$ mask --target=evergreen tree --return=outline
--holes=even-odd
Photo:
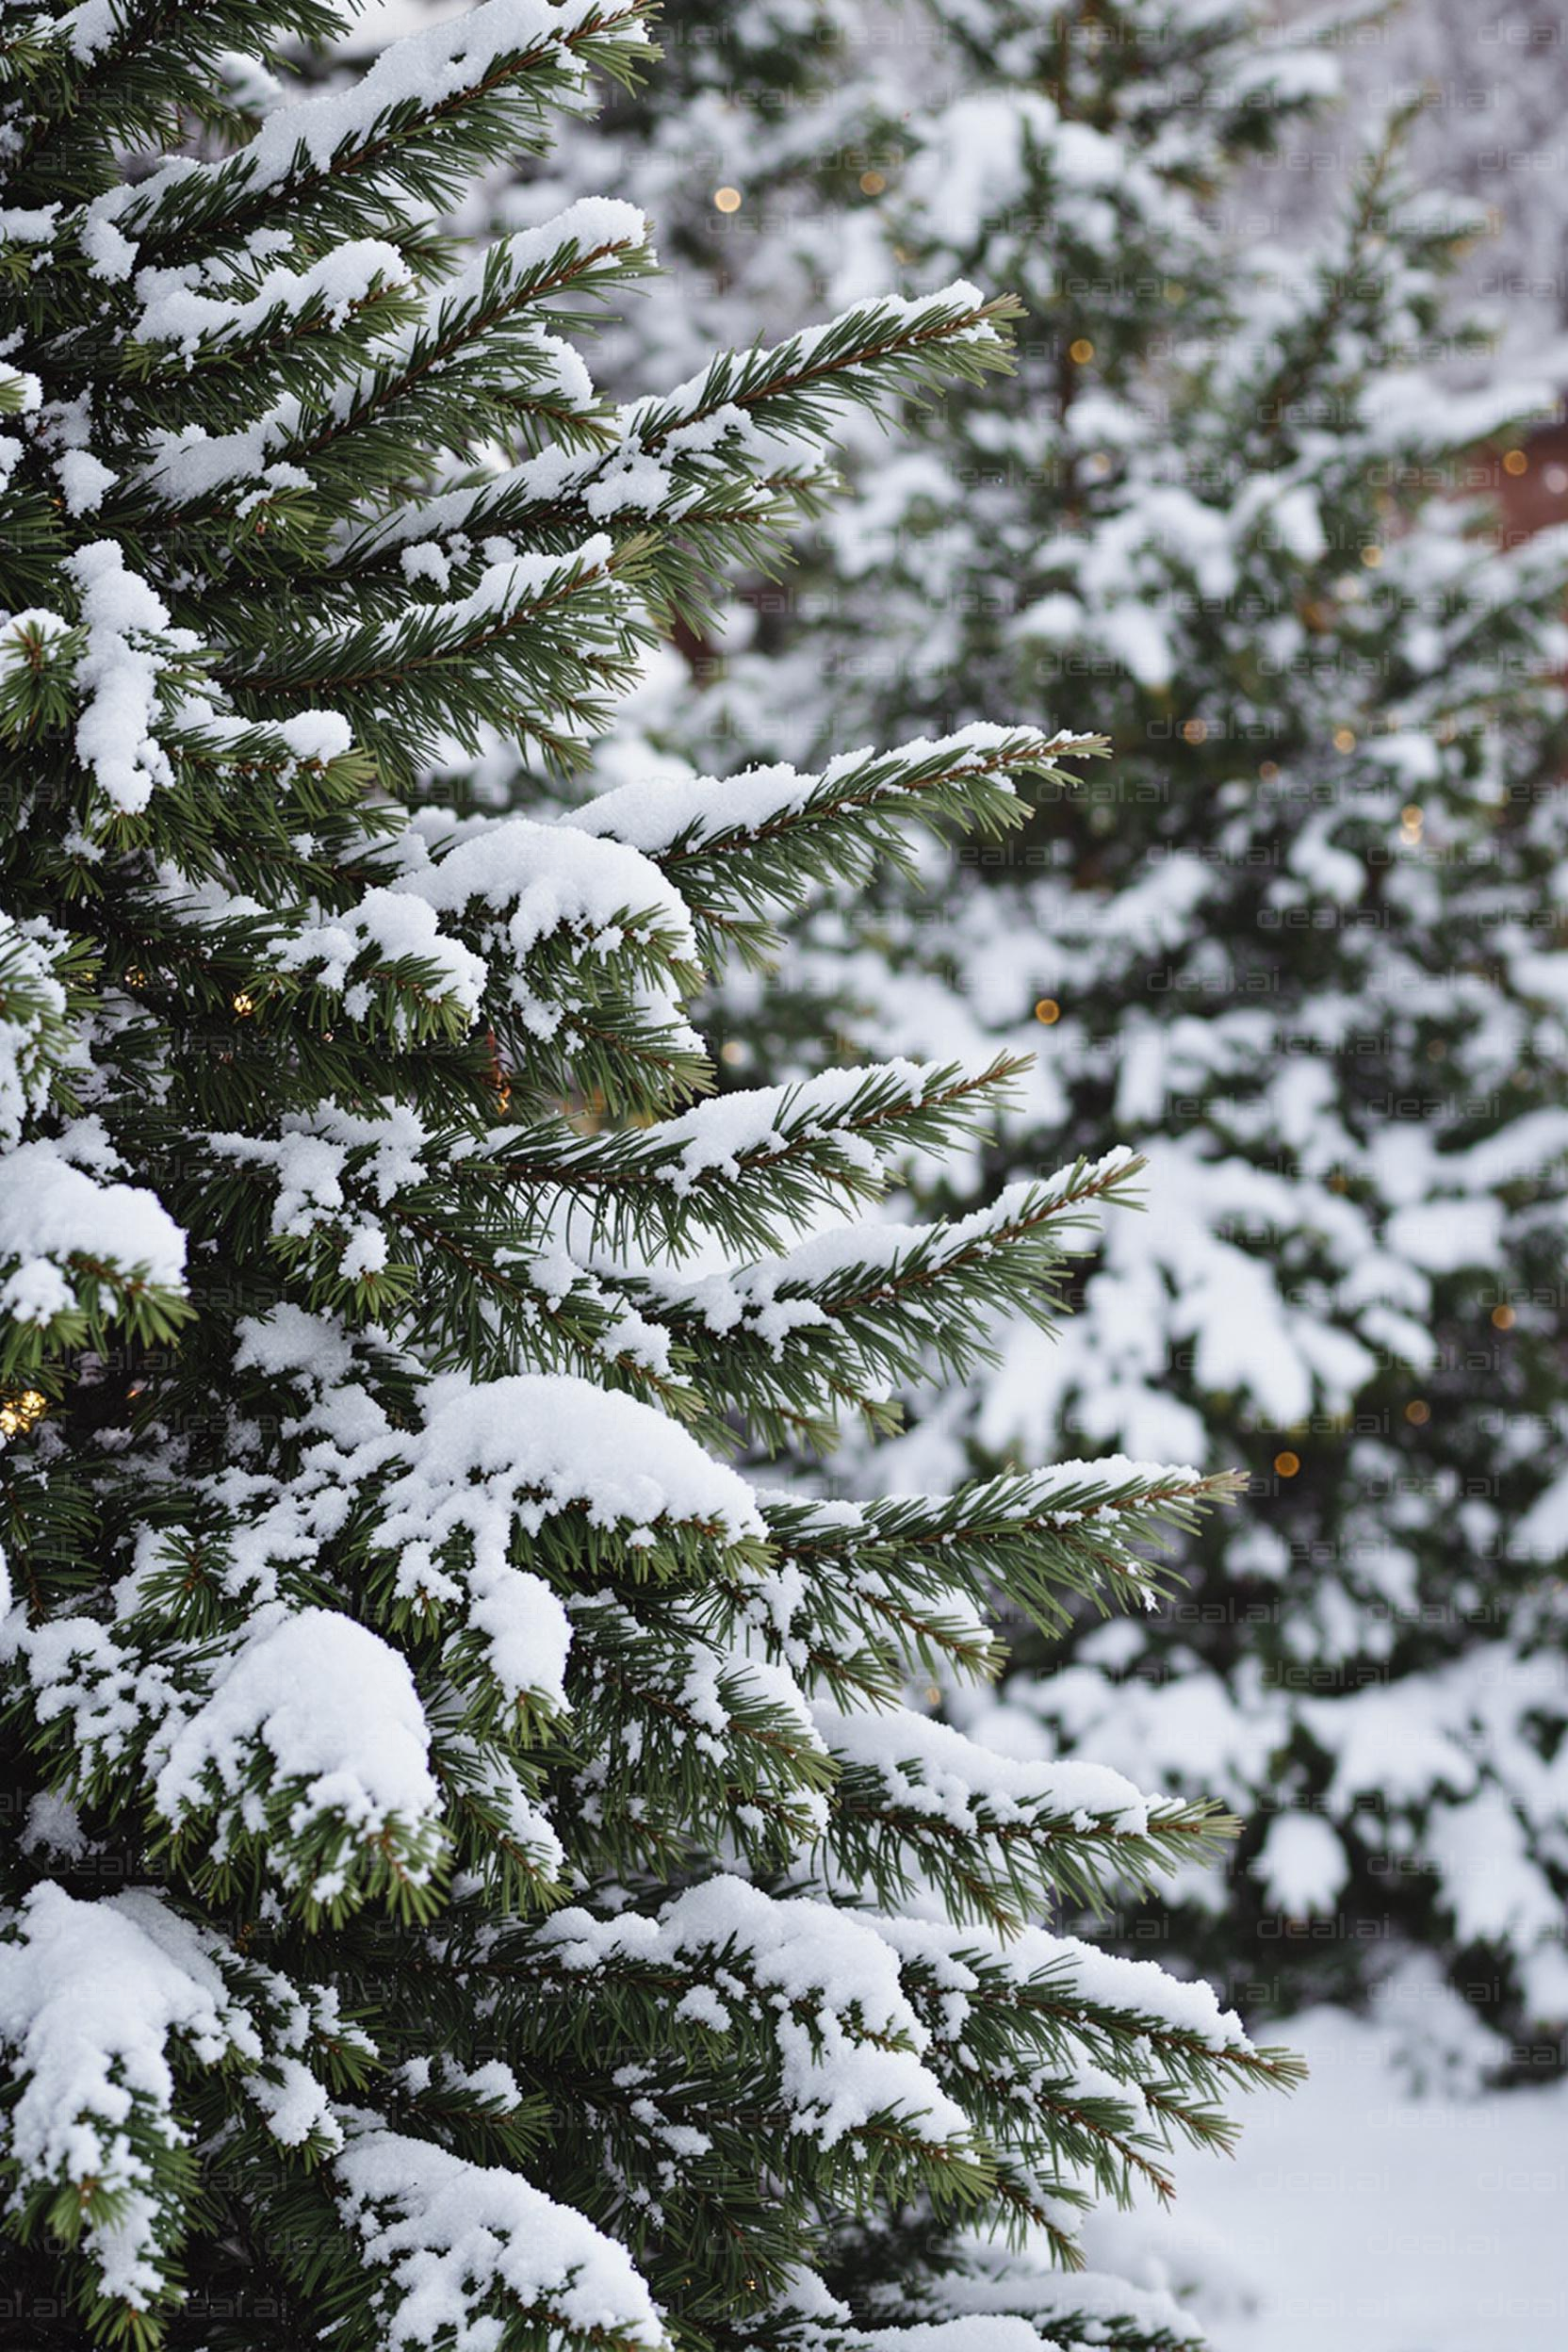
[[[1187,1873],[1181,1905],[1122,1916],[1134,1943],[1166,1936],[1254,2003],[1365,1993],[1412,1948],[1432,1954],[1490,2023],[1543,2051],[1568,2017],[1564,1494],[1555,1469],[1568,1407],[1559,1333],[1568,1051],[1555,886],[1565,849],[1562,535],[1503,550],[1473,496],[1536,391],[1453,374],[1476,338],[1446,316],[1444,286],[1477,221],[1412,189],[1398,119],[1348,175],[1332,232],[1312,245],[1258,234],[1280,137],[1327,89],[1328,55],[1264,40],[1250,8],[1176,0],[935,0],[939,46],[909,51],[927,102],[864,132],[906,155],[882,199],[885,286],[912,291],[960,272],[1021,298],[1018,372],[1004,386],[908,412],[892,452],[862,455],[856,498],[828,511],[798,591],[759,594],[755,637],[694,718],[688,697],[646,719],[667,751],[816,759],[825,743],[953,727],[997,707],[1111,738],[1110,767],[1040,795],[1026,831],[916,855],[912,888],[885,874],[867,911],[824,902],[767,986],[728,988],[715,1021],[734,1073],[811,1068],[830,1027],[843,1050],[1042,1051],[1022,1104],[982,1152],[908,1170],[916,1215],[949,1214],[1023,1167],[1135,1135],[1153,1167],[1152,1214],[1115,1222],[1060,1348],[1014,1320],[999,1357],[922,1404],[916,1433],[862,1464],[856,1484],[934,1483],[1087,1442],[1247,1464],[1254,1500],[1207,1527],[1183,1559],[1190,1588],[1157,1615],[1105,1626],[1084,1615],[992,1701],[952,1701],[969,1729],[1026,1754],[1082,1743],[1148,1779],[1221,1789],[1252,1822],[1229,1875]],[[1437,1985],[1403,2008],[1420,2025],[1448,2015]]]
[[[596,399],[568,332],[645,266],[642,217],[601,197],[464,258],[437,224],[476,176],[639,57],[636,0],[498,0],[388,47],[359,81],[290,101],[273,69],[340,29],[327,6],[92,1],[7,15],[0,715],[6,740],[0,1191],[0,1511],[12,1600],[0,1624],[9,1838],[0,1866],[4,2344],[557,2351],[1095,2344],[1172,2352],[1191,2332],[1168,2302],[1068,2273],[1081,2207],[1162,2174],[1168,2142],[1225,2143],[1228,2089],[1292,2074],[1198,1987],[1047,1930],[1050,1910],[1202,1853],[1227,1826],[1209,1804],[1145,1796],[1108,1768],[994,1756],[927,1711],[933,1679],[993,1674],[992,1592],[1046,1625],[1081,1599],[1137,1607],[1162,1589],[1147,1547],[1225,1491],[1225,1479],[1112,1459],[841,1504],[759,1488],[726,1460],[870,1417],[930,1347],[961,1374],[1003,1305],[1053,1315],[1054,1268],[1135,1171],[1125,1152],[1017,1184],[956,1223],[866,1222],[887,1164],[990,1119],[1014,1065],[890,1062],[693,1104],[710,1074],[687,1012],[704,960],[762,953],[813,879],[868,875],[916,807],[970,830],[1014,823],[1020,773],[1060,777],[1071,743],[994,725],[796,773],[627,787],[564,814],[550,769],[582,760],[651,638],[792,512],[772,439],[820,440],[843,404],[991,371],[1004,353],[994,311],[962,294],[880,302],[615,412]],[[424,768],[490,732],[514,743],[534,813],[466,814],[424,795]]]

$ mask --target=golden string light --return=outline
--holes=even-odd
[[[28,1388],[0,1402],[0,1437],[8,1441],[29,1432],[44,1415],[47,1410],[47,1399],[41,1391]]]

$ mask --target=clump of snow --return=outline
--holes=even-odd
[[[372,997],[368,982],[363,979],[351,986],[350,973],[363,959],[373,958],[376,965],[413,960],[431,966],[436,974],[434,990],[471,1021],[477,1014],[489,972],[483,959],[441,931],[433,907],[421,899],[374,887],[351,909],[305,924],[278,952],[281,969],[308,972],[318,985],[344,996],[344,1010],[350,1019],[365,1018]],[[394,1020],[407,1019],[400,1006]]]
[[[172,629],[168,610],[148,583],[127,568],[122,547],[113,540],[99,540],[81,547],[64,561],[63,569],[77,582],[88,643],[77,665],[76,681],[87,696],[75,730],[76,752],[116,811],[132,816],[145,808],[155,786],[172,780],[171,763],[153,733],[163,659],[156,639],[165,651],[194,652],[201,643],[192,631]]]
[[[889,2110],[919,2123],[923,2138],[968,2147],[969,2118],[921,2061],[931,2038],[900,1984],[897,1955],[876,1925],[823,1902],[770,1896],[732,1876],[715,1876],[671,1901],[657,1919],[631,1912],[602,1921],[579,1909],[557,1913],[541,1930],[542,1941],[572,1973],[605,1969],[612,1980],[618,1959],[635,1968],[676,1959],[710,1971],[720,1995],[743,1996],[771,2012],[784,2090],[793,2112],[792,2129],[829,2148]]]
[[[1330,1913],[1348,1877],[1348,1864],[1343,1841],[1333,1826],[1320,1816],[1294,1810],[1280,1814],[1271,1824],[1253,1868],[1270,1903],[1286,1915],[1297,1918]]]
[[[165,1819],[175,1823],[209,1799],[214,1786],[232,1798],[243,1792],[258,1748],[265,1752],[270,1784],[302,1788],[290,1827],[297,1832],[312,1818],[328,1814],[370,1838],[393,1823],[416,1824],[437,1814],[441,1799],[428,1764],[429,1732],[409,1668],[401,1655],[351,1617],[316,1608],[291,1614],[274,1603],[255,1612],[245,1642],[215,1670],[209,1693],[194,1710],[161,1726],[152,1744],[155,1803]]]
[[[347,241],[302,271],[282,268],[265,273],[248,299],[237,302],[202,291],[189,284],[185,270],[149,269],[139,273],[135,287],[142,308],[130,332],[142,342],[175,344],[188,359],[201,350],[237,341],[279,315],[298,317],[318,304],[337,326],[375,292],[407,286],[413,277],[409,263],[397,248],[378,239]]]
[[[260,2055],[253,2030],[194,1932],[147,1892],[81,1903],[48,1881],[30,1889],[0,1942],[0,2041],[8,2050],[17,2095],[0,2127],[24,2186],[95,2184],[122,2200],[116,2219],[89,2224],[83,2244],[103,2295],[144,2306],[163,2290],[174,2215],[135,2135],[148,2134],[172,2148],[184,2138],[169,2047],[177,2040],[204,2066],[214,2066],[234,2051]]]
[[[846,1713],[820,1705],[815,1711],[817,1724],[831,1750],[843,1761],[876,1772],[890,1805],[978,1838],[990,1825],[1061,1818],[1081,1833],[1106,1826],[1121,1836],[1145,1836],[1160,1806],[1109,1767],[1075,1759],[1021,1762],[987,1749],[953,1727],[904,1707],[877,1713]]]
[[[63,1022],[67,1008],[67,990],[56,972],[53,956],[67,946],[65,935],[47,923],[36,921],[22,924],[0,912],[0,972],[5,977],[0,995],[0,1144],[18,1140],[27,1113],[41,1109],[49,1097],[53,1069],[60,1056],[48,1046],[48,1027]],[[4,638],[0,636],[0,663],[4,658]]]
[[[469,1553],[470,1620],[486,1637],[490,1668],[509,1694],[536,1693],[562,1707],[570,1629],[561,1602],[540,1579],[511,1563],[516,1530],[536,1534],[547,1519],[567,1510],[580,1510],[596,1527],[623,1527],[631,1544],[646,1544],[661,1522],[697,1523],[735,1539],[762,1532],[760,1517],[748,1485],[662,1414],[634,1399],[564,1375],[519,1375],[483,1385],[450,1377],[435,1380],[423,1431],[397,1441],[402,1467],[378,1499],[376,1541],[402,1557],[402,1579],[413,1588],[437,1581],[434,1560],[460,1535]]]
[[[67,512],[74,517],[96,511],[117,478],[115,472],[86,449],[66,449],[55,462],[55,471],[59,482]]]
[[[56,1143],[23,1143],[0,1157],[0,1262],[12,1266],[3,1293],[6,1311],[24,1320],[49,1320],[70,1297],[67,1280],[74,1260],[113,1266],[121,1277],[170,1288],[183,1288],[187,1238],[150,1191],[125,1184],[98,1183],[65,1159]]]
[[[564,927],[583,933],[589,944],[612,952],[621,942],[616,920],[631,915],[649,915],[670,935],[671,954],[694,962],[697,954],[689,914],[678,892],[649,858],[615,841],[590,841],[563,825],[541,825],[520,817],[487,825],[438,859],[400,875],[395,889],[414,893],[438,912],[458,913],[476,901],[506,916],[506,934],[513,956],[521,962],[542,939]]]
[[[32,608],[0,616],[0,681],[34,669],[40,660],[48,661],[52,650],[70,633],[70,624],[59,614],[45,608]]]
[[[449,2342],[481,2350],[500,2342],[500,2311],[540,2313],[540,2324],[590,2334],[601,2330],[615,2341],[659,2347],[666,2342],[657,2308],[625,2248],[513,2172],[471,2164],[439,2147],[384,2129],[368,2129],[354,2135],[334,2162],[343,2218],[387,2285],[376,2298],[385,2344],[393,2349]]]

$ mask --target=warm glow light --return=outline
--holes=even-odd
[[[36,1389],[26,1389],[0,1403],[0,1437],[8,1440],[28,1432],[47,1411],[47,1398]]]
[[[743,201],[741,190],[729,186],[723,186],[715,191],[712,200],[715,207],[723,214],[732,214],[740,208]]]
[[[859,187],[862,192],[869,196],[880,195],[885,190],[887,184],[885,176],[874,168],[861,172],[859,179]]]
[[[1193,745],[1200,744],[1206,740],[1208,729],[1206,722],[1199,717],[1184,722],[1181,731],[1184,741]]]
[[[1335,748],[1344,754],[1355,749],[1357,739],[1354,731],[1348,727],[1342,727],[1334,730],[1332,740]]]
[[[250,1017],[255,1011],[255,1004],[253,999],[248,992],[240,991],[232,998],[232,1007],[236,1014],[242,1018]]]
[[[1044,997],[1037,1001],[1034,1008],[1034,1015],[1037,1021],[1044,1025],[1053,1025],[1059,1020],[1061,1008],[1057,1001],[1052,998]]]
[[[1300,1468],[1299,1457],[1293,1451],[1285,1448],[1275,1456],[1273,1465],[1275,1472],[1282,1478],[1293,1478]]]
[[[1515,1310],[1511,1306],[1506,1304],[1500,1304],[1492,1311],[1490,1319],[1494,1328],[1500,1331],[1507,1331],[1512,1329],[1516,1321]]]
[[[1069,346],[1069,355],[1074,363],[1081,366],[1089,364],[1095,356],[1095,346],[1089,338],[1078,337]]]
[[[1405,1417],[1413,1426],[1421,1427],[1430,1420],[1430,1406],[1423,1399],[1412,1399],[1404,1408]]]
[[[1380,566],[1383,561],[1383,551],[1381,547],[1371,544],[1361,550],[1361,561],[1365,567],[1375,569]]]
[[[1527,471],[1529,461],[1527,455],[1523,449],[1515,449],[1507,451],[1502,458],[1503,468],[1510,476],[1520,477]]]

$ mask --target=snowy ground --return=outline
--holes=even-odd
[[[1568,2344],[1568,2085],[1469,2100],[1413,2099],[1389,2069],[1385,2034],[1323,2010],[1274,2033],[1308,2056],[1313,2076],[1293,2099],[1251,2099],[1240,2155],[1233,2164],[1195,2156],[1179,2163],[1180,2215],[1168,2224],[1155,2214],[1111,2218],[1090,2259],[1143,2277],[1147,2283],[1182,2284],[1197,2249],[1209,2283],[1199,2302],[1217,2352],[1564,2352]]]

